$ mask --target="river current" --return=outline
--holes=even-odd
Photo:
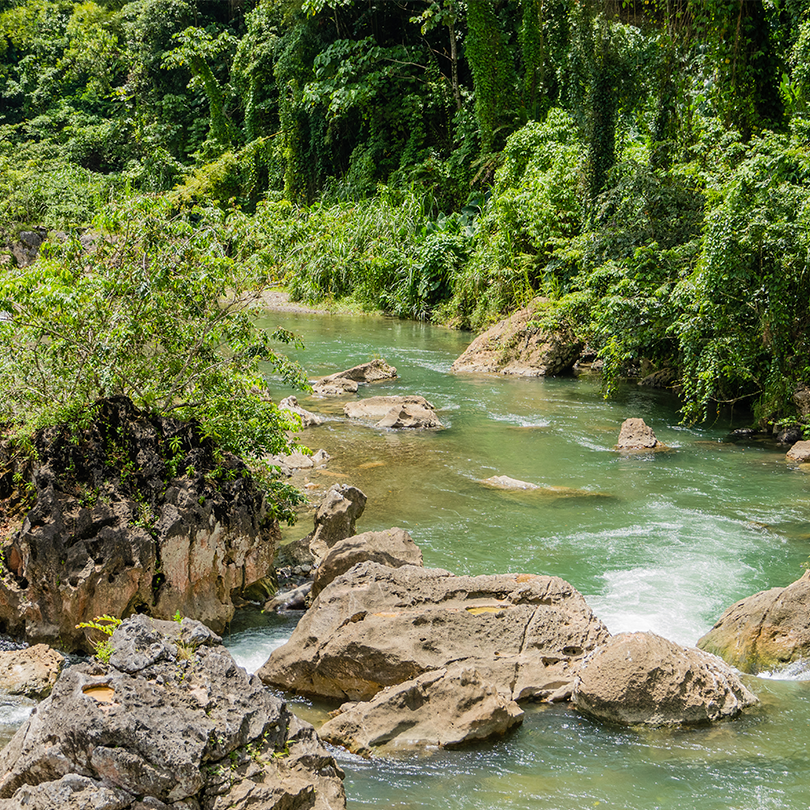
[[[333,457],[325,469],[300,480],[314,496],[339,480],[360,487],[369,498],[358,532],[402,526],[422,549],[425,565],[463,574],[522,572],[559,575],[578,588],[611,631],[648,630],[692,646],[732,602],[762,589],[786,585],[801,576],[810,551],[810,475],[785,464],[783,449],[727,441],[732,424],[726,416],[699,428],[680,425],[676,399],[666,393],[628,385],[616,400],[604,402],[597,378],[517,379],[451,374],[450,365],[469,343],[470,335],[422,324],[381,318],[272,313],[261,320],[269,330],[281,325],[301,335],[306,349],[289,351],[313,377],[328,374],[379,356],[398,368],[398,380],[361,387],[358,395],[417,393],[432,401],[447,429],[435,432],[394,432],[346,422],[341,415],[345,398],[318,399],[297,393],[300,404],[329,418],[324,425],[306,430],[300,440],[314,450],[325,448]],[[525,723],[506,739],[457,751],[437,751],[369,761],[334,750],[345,770],[349,810],[583,810],[596,807],[635,810],[810,809],[810,679],[800,670],[744,680],[763,703],[737,720],[692,730],[626,730],[585,719],[567,706],[524,705]],[[293,632],[293,618],[245,614],[238,617],[225,641],[239,662],[252,672]],[[626,458],[613,450],[622,420],[641,416],[672,451]],[[497,491],[481,485],[480,480],[502,474],[537,484],[570,489],[566,494]],[[22,720],[30,708],[18,704],[0,707],[0,738]],[[293,709],[318,726],[332,707],[295,698]],[[311,530],[311,512],[285,534],[298,539]],[[274,396],[293,393],[271,379]]]

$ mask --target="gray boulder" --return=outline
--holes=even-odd
[[[309,725],[297,719],[282,701],[264,689],[258,679],[238,667],[214,634],[195,621],[165,622],[136,616],[122,624],[110,639],[115,651],[108,666],[97,663],[75,665],[62,673],[51,694],[28,719],[0,755],[0,810],[16,810],[21,807],[105,808],[109,810],[183,809],[212,810],[260,808],[283,810],[334,810],[345,807],[341,771]]]
[[[616,449],[623,451],[645,451],[666,449],[664,445],[658,441],[653,430],[640,418],[629,418],[622,423]]]
[[[474,668],[510,700],[568,698],[576,672],[584,656],[607,638],[609,633],[573,586],[556,577],[516,574],[469,577],[410,565],[394,568],[366,561],[333,580],[317,597],[285,645],[275,651],[257,674],[269,685],[309,695],[340,699],[367,700],[383,688],[456,663]]]
[[[502,735],[523,721],[523,712],[516,702],[505,699],[493,685],[485,682],[475,669],[461,666],[426,673],[404,683],[384,689],[368,702],[344,704],[335,717],[327,722],[319,732],[323,740],[345,747],[353,753],[364,756],[396,750],[434,746],[449,748]]]
[[[338,396],[346,394],[356,393],[358,389],[358,382],[344,378],[325,378],[312,383],[312,391],[313,395],[324,397],[327,396]]]
[[[64,664],[64,657],[56,651],[44,644],[39,644],[32,647],[20,650],[0,651],[0,691],[14,695],[22,695],[33,698],[44,698],[50,693]]]
[[[516,312],[477,337],[451,367],[454,372],[478,372],[530,377],[550,376],[562,374],[571,370],[582,351],[583,343],[576,338],[569,328],[561,328],[551,333],[532,324],[540,317],[538,306],[534,305]]]
[[[589,657],[579,671],[572,701],[580,711],[602,720],[628,725],[641,724],[658,726],[696,724],[734,717],[747,707],[759,701],[742,683],[734,672],[717,657],[693,648],[685,648],[652,633],[621,633],[612,637]]]
[[[331,396],[357,392],[359,384],[365,384],[382,380],[393,379],[397,377],[396,369],[380,358],[325,377],[313,383],[313,393],[322,396]]]
[[[372,561],[392,568],[404,565],[423,566],[422,552],[412,539],[409,533],[399,528],[395,527],[384,531],[363,533],[340,540],[329,549],[317,568],[311,592],[313,598],[337,577],[348,571],[358,563]]]

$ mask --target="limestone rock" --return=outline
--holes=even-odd
[[[640,418],[629,418],[622,423],[616,449],[626,451],[643,451],[664,449],[664,445],[658,441],[652,429]]]
[[[742,599],[727,609],[711,630],[698,641],[699,648],[717,655],[743,672],[756,673],[773,669],[810,656],[810,572],[806,572],[799,580],[784,588],[773,588]]]
[[[23,695],[28,697],[41,699],[49,694],[64,664],[64,657],[43,643],[22,650],[0,651],[0,691],[15,695]]]
[[[325,421],[324,417],[309,411],[300,406],[295,396],[290,396],[280,401],[278,408],[282,411],[287,411],[296,415],[300,420],[303,428],[320,425]]]
[[[509,699],[560,699],[568,695],[581,658],[608,637],[608,632],[573,586],[556,577],[516,574],[470,577],[408,565],[396,569],[365,561],[331,582],[317,597],[285,645],[273,652],[258,673],[265,683],[308,695],[366,701],[381,689],[455,663],[476,668],[483,679],[494,684]]]
[[[793,401],[797,408],[800,416],[805,417],[810,415],[810,386],[803,384],[799,384],[795,390],[793,396]]]
[[[595,497],[599,498],[610,497],[605,493],[585,489],[557,486],[539,485],[502,475],[483,479],[480,483],[488,487],[509,492],[528,492],[544,496],[559,497]]]
[[[313,532],[300,542],[307,544],[315,560],[321,560],[326,552],[338,542],[355,534],[356,521],[362,516],[367,500],[365,494],[358,489],[347,484],[335,484],[326,492],[315,514]]]
[[[271,455],[266,457],[267,462],[278,467],[281,473],[286,476],[291,476],[297,471],[307,469],[312,469],[325,466],[331,457],[325,450],[321,449],[310,455],[301,451],[295,451],[289,454],[283,455]]]
[[[583,345],[570,330],[562,329],[552,334],[530,325],[537,316],[536,308],[527,307],[515,313],[478,336],[452,366],[454,372],[483,372],[532,377],[560,375],[570,370],[580,355]]]
[[[759,701],[742,683],[734,672],[718,658],[696,649],[683,647],[652,633],[621,633],[612,637],[589,657],[579,672],[572,699],[578,710],[602,720],[623,724],[670,725],[695,724],[732,717]]]
[[[426,673],[404,683],[384,689],[368,702],[345,704],[338,715],[321,727],[320,736],[328,742],[342,746],[357,754],[367,756],[387,750],[428,746],[455,747],[466,743],[503,735],[523,720],[523,712],[516,702],[504,698],[493,685],[485,682],[474,668],[456,666]]]
[[[372,397],[348,403],[344,407],[344,414],[349,418],[376,421],[376,427],[401,428],[439,428],[443,426],[435,413],[434,406],[423,397],[418,395],[395,396]]]
[[[397,377],[396,369],[380,358],[325,377],[313,383],[313,393],[322,396],[332,396],[347,393],[355,393],[358,389],[358,384],[364,384],[389,379],[393,379]]]
[[[1,547],[9,574],[0,579],[0,624],[11,634],[69,649],[88,648],[84,632],[75,626],[105,613],[118,617],[141,611],[164,619],[176,614],[197,618],[217,630],[223,629],[235,613],[233,599],[253,587],[261,589],[272,568],[274,547],[279,535],[278,524],[270,518],[264,495],[251,478],[243,462],[228,453],[219,461],[195,424],[141,413],[126,398],[118,397],[101,402],[92,423],[69,440],[67,432],[55,427],[39,432],[34,440],[39,462],[25,473],[36,497],[18,530],[5,538]],[[13,472],[0,471],[0,493],[13,492],[7,480]],[[230,475],[211,476],[215,470]]]
[[[195,621],[163,622],[136,615],[122,624],[110,639],[115,651],[108,666],[82,663],[63,671],[51,694],[28,719],[0,755],[0,810],[16,810],[21,807],[105,808],[109,810],[142,810],[166,807],[215,810],[256,808],[335,810],[346,807],[341,771],[309,725],[297,719],[282,701],[263,688],[259,680],[238,667],[215,635]]]
[[[311,591],[313,598],[337,577],[349,570],[356,564],[367,561],[372,561],[392,568],[407,565],[423,566],[422,552],[414,542],[409,533],[399,528],[395,527],[384,531],[363,533],[349,537],[338,542],[329,549],[317,568]]]
[[[678,380],[678,373],[676,369],[670,368],[663,368],[645,375],[638,381],[638,385],[658,389],[664,389],[674,387]]]
[[[788,451],[786,455],[787,460],[799,463],[806,463],[810,462],[810,441],[797,441]]]

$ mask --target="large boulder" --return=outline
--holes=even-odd
[[[0,479],[0,497],[21,498],[21,527],[6,536],[0,548],[7,572],[0,579],[0,631],[67,649],[87,648],[85,633],[75,625],[105,614],[120,617],[143,611],[165,619],[177,613],[203,621],[217,631],[223,630],[234,614],[234,600],[246,595],[264,596],[279,531],[261,492],[240,460],[229,454],[218,456],[197,425],[138,412],[129,400],[121,397],[100,402],[87,428],[52,428],[39,432],[34,441],[38,462],[25,470],[23,495]]]
[[[683,647],[652,633],[636,632],[615,635],[590,656],[579,671],[572,701],[579,710],[598,719],[622,724],[671,725],[698,724],[732,717],[759,701],[742,683],[734,672],[718,658],[696,649]]]
[[[355,534],[356,521],[361,517],[365,509],[367,498],[361,490],[347,484],[335,484],[326,493],[316,511],[314,519],[314,530],[302,542],[306,543],[316,561],[322,559],[328,550],[340,541]]]
[[[429,746],[450,747],[503,735],[521,722],[524,714],[516,702],[504,698],[493,685],[483,681],[475,669],[461,666],[426,673],[404,683],[384,689],[368,702],[344,704],[337,715],[322,726],[319,733],[323,740],[345,747],[353,753],[368,756],[388,750]]]
[[[21,650],[0,651],[0,692],[40,699],[46,697],[51,691],[64,664],[64,657],[43,643]]]
[[[394,527],[388,530],[377,532],[371,531],[352,536],[339,541],[329,549],[317,568],[311,592],[313,598],[337,577],[349,570],[356,564],[367,561],[372,561],[392,568],[407,565],[423,566],[422,552],[405,530]]]
[[[362,384],[396,378],[397,374],[396,369],[381,358],[377,358],[371,361],[325,377],[313,383],[313,393],[322,396],[330,396],[348,393],[355,393],[358,389],[358,384]]]
[[[434,406],[423,397],[418,395],[394,395],[390,396],[376,396],[348,403],[344,407],[344,413],[348,418],[361,420],[374,421],[376,427],[399,428],[440,428],[442,425],[435,412]]]
[[[810,441],[798,441],[787,451],[786,456],[787,460],[797,463],[806,463],[810,462]]]
[[[664,445],[658,440],[653,430],[640,418],[628,418],[622,423],[617,443],[616,449],[623,451],[644,451],[665,449]]]
[[[164,622],[136,616],[122,624],[110,639],[114,651],[108,665],[97,663],[75,665],[62,673],[51,694],[28,719],[0,755],[0,810],[59,807],[140,810],[166,808],[212,810],[260,808],[283,810],[337,810],[346,806],[341,771],[319,740],[312,727],[296,718],[282,701],[264,689],[259,680],[238,667],[218,637],[196,621]]]
[[[698,647],[717,655],[743,672],[756,673],[773,669],[810,656],[810,570],[798,580],[785,588],[779,587],[760,592],[737,602],[726,610],[711,630],[699,640]]]
[[[441,569],[429,569],[408,565],[396,569],[365,561],[334,580],[318,595],[287,643],[273,653],[257,674],[269,685],[313,696],[367,701],[384,687],[398,684],[429,671],[457,663],[476,668],[483,679],[494,684],[509,699],[562,699],[569,695],[574,676],[584,656],[607,638],[609,633],[573,586],[556,577],[521,574],[455,576]]]
[[[550,332],[533,325],[539,316],[535,307],[528,307],[518,311],[506,319],[501,321],[477,337],[451,367],[454,372],[482,372],[531,377],[559,375],[570,371],[582,351],[583,345],[568,328]]]

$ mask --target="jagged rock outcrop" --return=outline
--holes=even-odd
[[[442,424],[436,415],[434,406],[420,395],[394,395],[372,397],[348,403],[344,407],[344,413],[348,418],[361,420],[374,421],[376,427],[399,428],[441,428]]]
[[[554,332],[549,332],[531,324],[539,317],[536,307],[527,307],[516,312],[477,337],[451,367],[454,372],[482,372],[531,377],[559,375],[570,371],[583,349],[583,345],[569,329],[562,328]]]
[[[797,581],[784,588],[773,588],[742,599],[727,609],[710,631],[697,642],[699,647],[720,657],[743,672],[754,673],[771,670],[805,658],[810,658],[810,570]]]
[[[263,688],[259,680],[236,665],[217,637],[197,621],[163,622],[137,615],[120,626],[110,640],[114,650],[109,665],[94,663],[76,665],[64,671],[50,695],[27,720],[0,755],[0,810],[17,810],[22,807],[75,810],[91,807],[109,810],[214,810],[260,808],[283,810],[339,810],[345,807],[342,773],[309,724],[297,719],[282,701]]]
[[[344,704],[336,715],[321,728],[320,735],[325,741],[345,747],[353,753],[368,756],[392,750],[433,746],[450,748],[503,735],[523,721],[523,712],[515,701],[505,699],[492,684],[486,683],[474,668],[456,666],[426,673],[404,683],[384,689],[368,702]]]
[[[194,424],[142,414],[124,397],[100,402],[88,426],[82,429],[52,428],[39,432],[34,441],[39,463],[27,470],[32,503],[27,506],[21,526],[0,541],[5,566],[0,577],[0,630],[67,649],[88,648],[84,632],[75,625],[105,614],[120,617],[139,611],[167,619],[176,613],[201,620],[216,630],[222,630],[233,615],[235,599],[255,589],[257,597],[266,595],[265,580],[270,575],[278,527],[243,462],[228,453],[219,459]],[[11,490],[0,485],[0,495]]]
[[[291,413],[298,417],[303,428],[320,425],[324,423],[325,419],[324,417],[309,411],[300,406],[295,396],[290,396],[281,400],[278,407],[280,411],[286,411]]]
[[[335,579],[361,562],[372,561],[392,568],[407,565],[423,566],[422,552],[412,539],[409,533],[396,527],[378,532],[366,532],[343,539],[333,545],[326,553],[316,570],[311,592],[313,598]]]
[[[786,452],[786,459],[795,463],[806,463],[810,462],[810,441],[798,441]]]
[[[572,701],[580,711],[602,720],[629,725],[680,725],[697,724],[734,717],[745,708],[758,702],[757,698],[744,686],[736,674],[717,657],[693,648],[684,648],[653,633],[636,632],[614,635],[588,657],[579,671]]]
[[[626,451],[638,451],[661,450],[667,448],[657,438],[653,430],[640,418],[628,418],[622,423],[616,447],[617,450]]]
[[[608,637],[608,632],[573,586],[556,577],[516,574],[471,577],[453,575],[444,570],[407,566],[392,568],[365,561],[337,578],[319,594],[285,645],[273,652],[257,674],[269,685],[309,695],[366,701],[383,688],[456,663],[476,668],[483,679],[494,684],[504,696],[514,700],[567,698],[582,658]]]
[[[331,396],[357,392],[359,384],[363,384],[397,378],[397,370],[379,357],[371,361],[325,377],[313,383],[313,393],[320,396]]]
[[[40,699],[46,697],[51,691],[64,664],[64,657],[43,643],[20,650],[0,651],[0,692]]]

